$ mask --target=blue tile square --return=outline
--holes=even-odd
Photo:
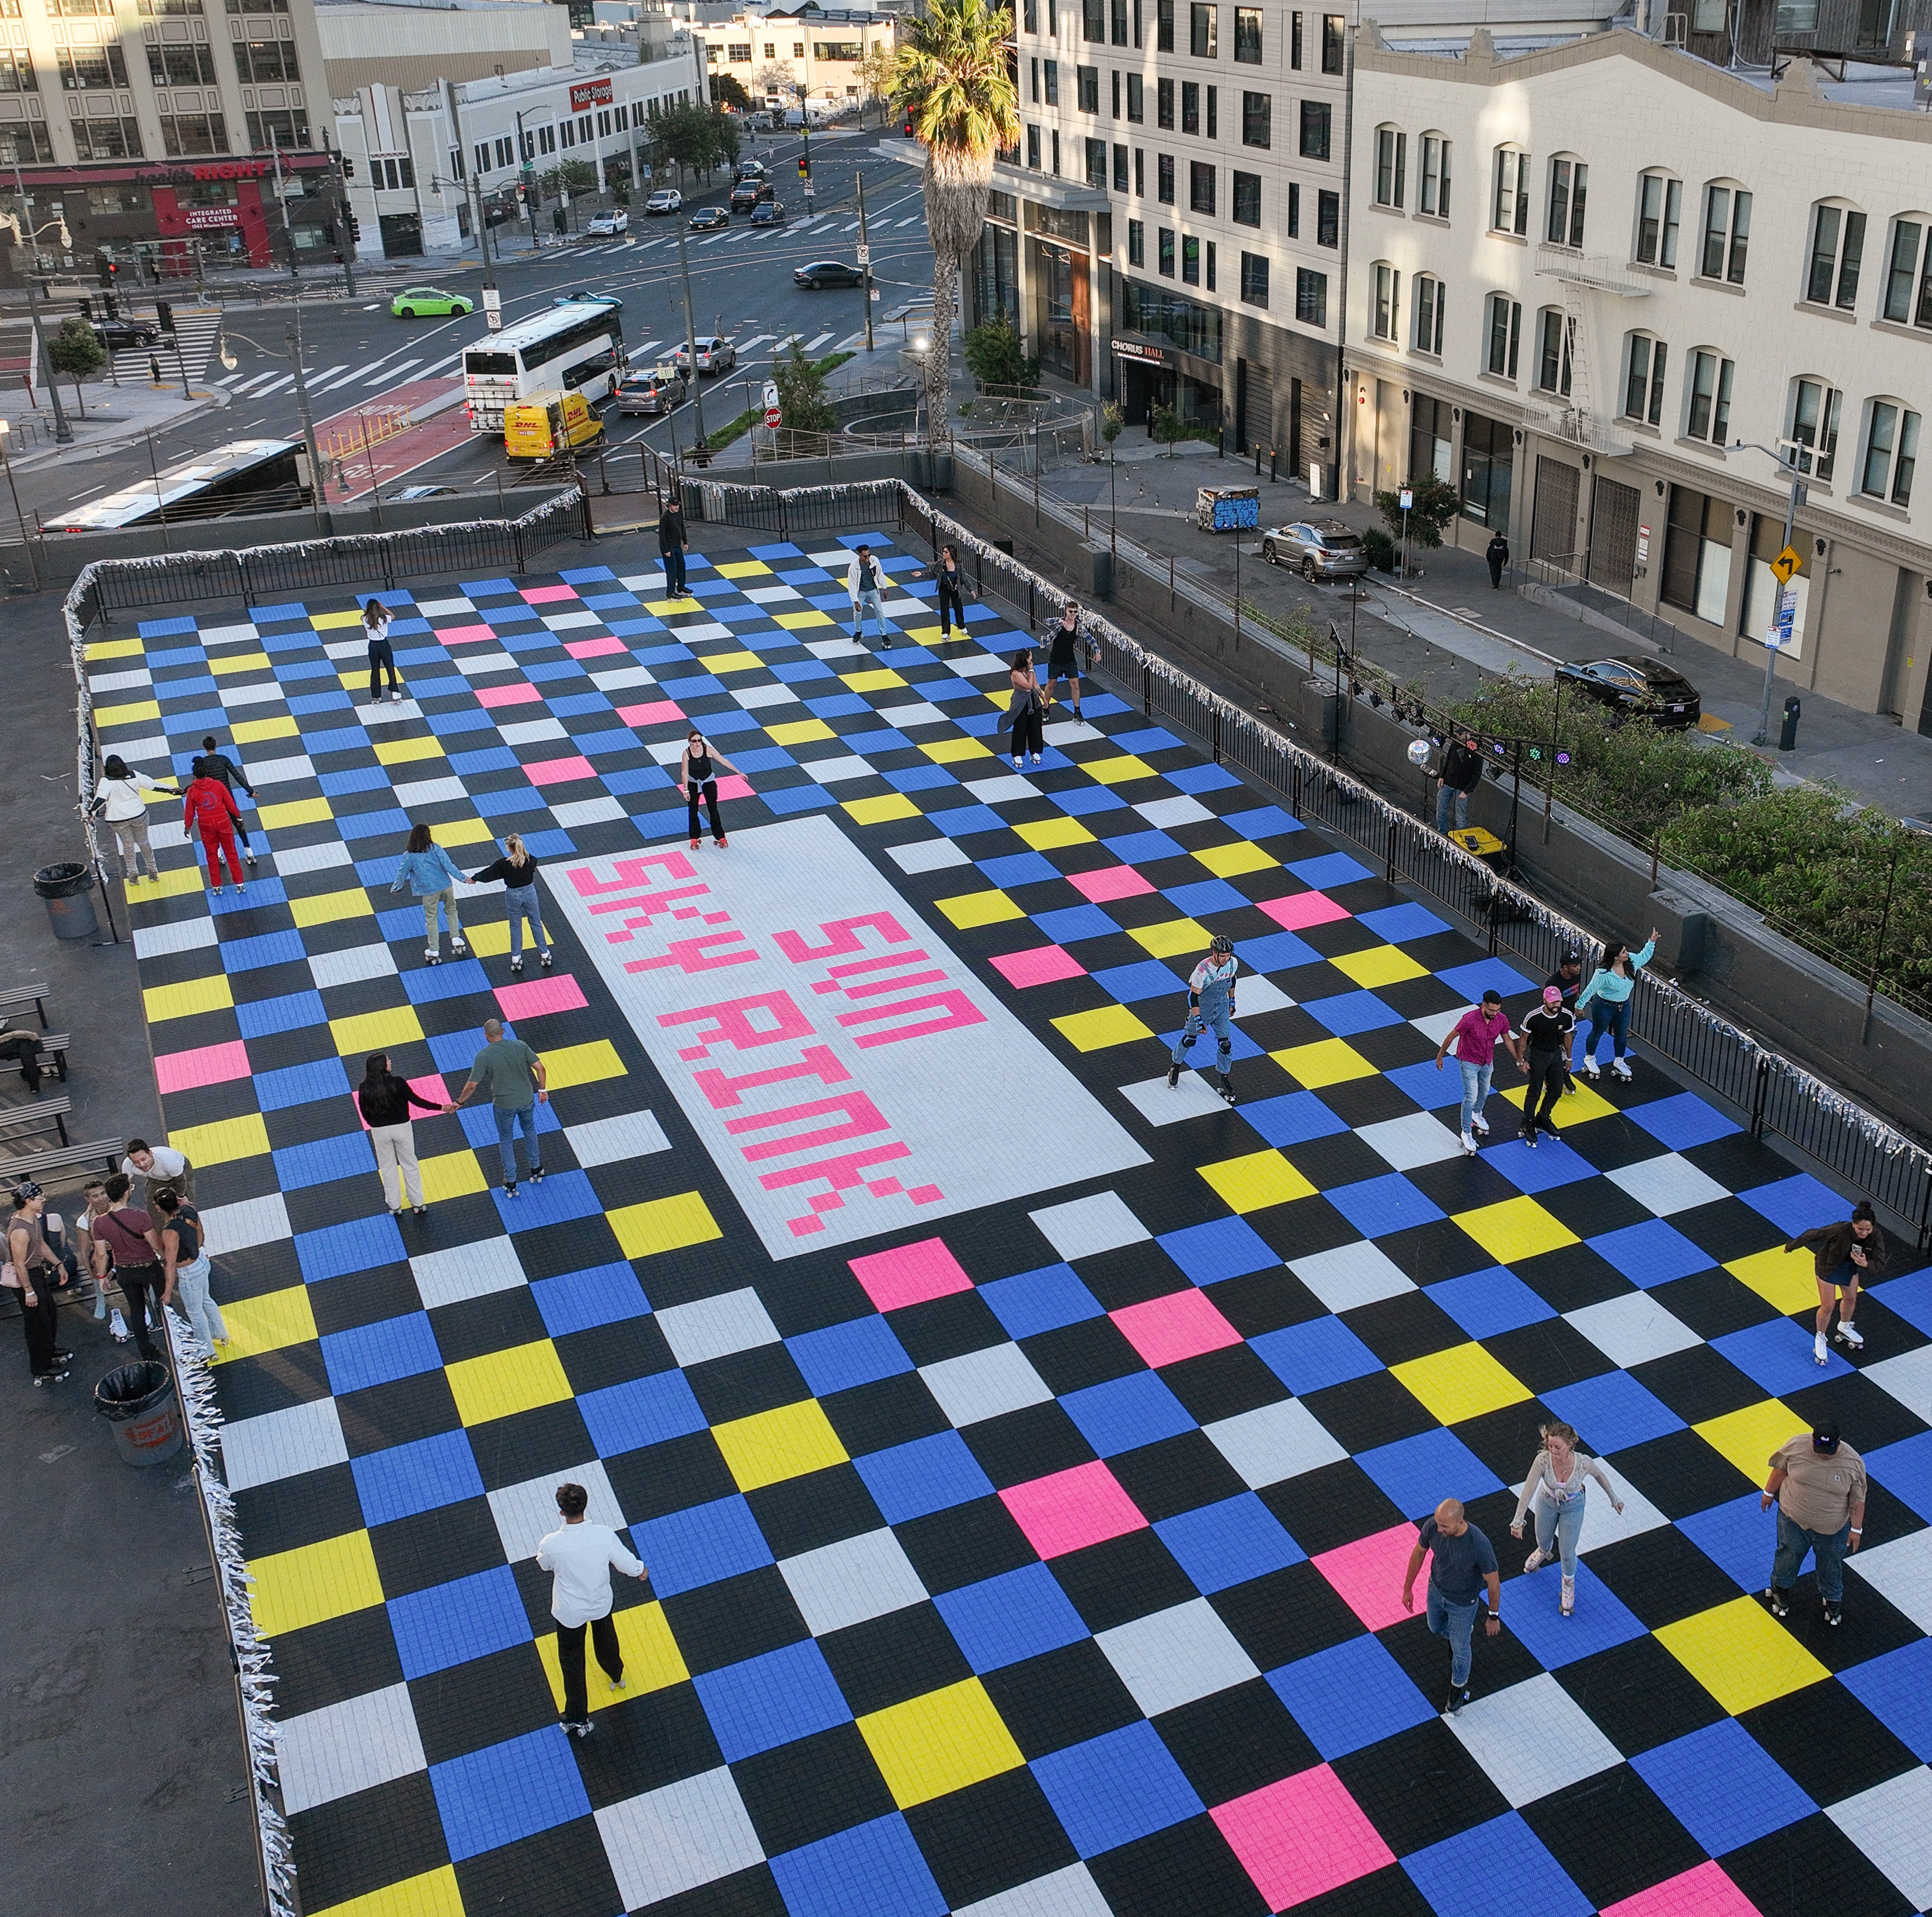
[[[1375,1238],[1437,1221],[1446,1215],[1402,1174],[1393,1173],[1331,1190],[1324,1196],[1364,1237]]]
[[[505,1231],[512,1233],[549,1227],[574,1220],[604,1216],[604,1208],[586,1174],[578,1170],[550,1171],[541,1184],[524,1180],[515,1198],[508,1197],[500,1187],[493,1186],[492,1195]],[[552,1128],[543,1124],[541,1114],[553,1109],[548,1105],[538,1106],[538,1137]]]
[[[926,813],[926,823],[952,838],[1005,829],[1007,822],[988,806],[976,803]]]
[[[1627,1119],[1650,1133],[1672,1150],[1680,1152],[1740,1132],[1741,1127],[1694,1093],[1686,1092],[1632,1106],[1624,1113]]]
[[[358,792],[388,789],[392,783],[387,768],[380,765],[319,773],[317,782],[322,796],[332,798]]]
[[[1306,1554],[1255,1492],[1247,1492],[1158,1522],[1152,1528],[1202,1594],[1210,1594],[1304,1561]]]
[[[1874,1294],[1889,1310],[1921,1331],[1932,1336],[1932,1270],[1897,1278],[1876,1288]]]
[[[1249,1341],[1252,1348],[1294,1395],[1302,1396],[1382,1370],[1382,1362],[1338,1317],[1327,1316],[1255,1336]]]
[[[1460,1498],[1466,1504],[1504,1488],[1501,1480],[1453,1432],[1440,1427],[1354,1454],[1354,1461],[1406,1516],[1416,1520],[1430,1514],[1446,1496]]]
[[[1777,1512],[1763,1510],[1760,1494],[1755,1491],[1678,1520],[1677,1527],[1744,1592],[1761,1594],[1771,1581],[1770,1575],[1776,1544]]]
[[[1495,1907],[1495,1886],[1508,1883],[1512,1902],[1540,1917],[1590,1917],[1594,1906],[1570,1879],[1518,1813],[1513,1811],[1405,1858],[1402,1866],[1439,1917],[1490,1917]]]
[[[828,789],[815,783],[763,791],[758,795],[769,810],[782,818],[832,804],[832,795]]]
[[[773,1556],[744,1497],[736,1495],[631,1526],[635,1553],[651,1568],[652,1588],[660,1598],[666,1598],[772,1564]]]
[[[1064,1395],[1058,1401],[1097,1454],[1104,1458],[1195,1430],[1196,1422],[1156,1373],[1142,1370]]]
[[[326,1028],[327,1016],[319,992],[310,990],[236,1005],[236,1014],[240,1034],[244,1039],[254,1039],[315,1027]]]
[[[352,1091],[342,1060],[331,1058],[255,1074],[254,1083],[258,1108],[264,1114],[334,1097],[347,1097]]]
[[[898,1524],[993,1493],[994,1486],[958,1431],[947,1431],[854,1459],[854,1464],[888,1524]]]
[[[1017,1340],[1104,1315],[1102,1308],[1068,1264],[1060,1263],[980,1286],[978,1295],[990,1308],[1010,1337]]]
[[[492,985],[479,960],[472,958],[460,960],[447,960],[436,967],[424,966],[401,972],[400,978],[405,995],[412,1004],[423,1004],[489,993]]]
[[[1712,1268],[1714,1258],[1661,1219],[1652,1219],[1585,1240],[1590,1248],[1631,1282],[1647,1289]]]
[[[1486,956],[1475,962],[1456,966],[1438,973],[1436,975],[1453,990],[1466,997],[1472,1004],[1480,1002],[1483,992],[1492,988],[1501,993],[1504,1000],[1529,991],[1534,982],[1500,958]]]
[[[1389,944],[1400,944],[1450,931],[1449,924],[1420,904],[1410,902],[1360,915],[1358,922]]]
[[[1238,941],[1237,954],[1245,967],[1256,972],[1273,973],[1291,970],[1301,966],[1321,962],[1322,955],[1294,932],[1284,931]]]
[[[1183,742],[1163,728],[1153,727],[1114,734],[1110,742],[1118,749],[1125,753],[1140,754],[1180,748]]]
[[[578,1396],[575,1401],[599,1456],[610,1457],[708,1429],[707,1421],[681,1370],[652,1374]]]
[[[1424,1293],[1473,1338],[1479,1340],[1556,1316],[1553,1308],[1505,1268],[1496,1265],[1426,1287]]]
[[[933,1600],[975,1673],[985,1673],[1080,1641],[1089,1636],[1087,1626],[1046,1564],[1032,1564],[995,1577],[938,1595]]]
[[[1808,1174],[1800,1174],[1737,1194],[1738,1198],[1775,1224],[1789,1239],[1816,1226],[1843,1220],[1849,1215],[1848,1202]]]
[[[881,753],[912,749],[913,742],[903,733],[887,726],[877,730],[856,731],[844,735],[842,742],[849,751],[862,755],[873,752]]]
[[[1932,1432],[1923,1432],[1863,1454],[1869,1475],[1922,1519],[1932,1522]]]
[[[768,1864],[790,1917],[944,1917],[948,1906],[903,1816],[896,1813],[771,1858]]]
[[[386,1213],[380,1216],[354,1219],[323,1229],[296,1234],[293,1241],[303,1279],[310,1283],[403,1262],[406,1256],[396,1220]]]
[[[392,835],[400,837],[406,836],[413,823],[408,813],[399,807],[346,816],[338,815],[334,820],[338,836],[346,842],[354,843]]]
[[[814,1396],[821,1397],[913,1370],[913,1363],[884,1317],[874,1314],[786,1339],[785,1342]]]
[[[1033,850],[980,861],[978,868],[993,885],[1004,888],[1057,880],[1061,877],[1058,868],[1041,853]]]
[[[1271,1268],[1280,1268],[1281,1258],[1243,1218],[1237,1216],[1213,1220],[1160,1235],[1157,1242],[1195,1285],[1201,1286]]]
[[[933,790],[958,783],[955,776],[944,767],[938,765],[922,765],[889,771],[883,774],[888,785],[902,793]],[[1035,855],[1017,855],[1022,865],[1027,858]],[[740,753],[739,760],[742,766],[746,755]],[[996,879],[998,884],[1018,882]]]
[[[1134,1004],[1178,992],[1182,987],[1182,981],[1169,966],[1160,961],[1151,958],[1098,970],[1091,974],[1094,982],[1123,1004]]]
[[[1207,1066],[1215,1061],[1218,1048],[1218,1036],[1210,1028],[1197,1035],[1193,1047],[1184,1054],[1184,1064]],[[1233,1061],[1256,1059],[1266,1055],[1264,1048],[1247,1034],[1238,1023],[1231,1027],[1231,1056]],[[1178,1026],[1159,1034],[1160,1042],[1171,1055],[1184,1036],[1184,1028]]]
[[[443,1505],[484,1495],[485,1489],[465,1431],[454,1430],[356,1457],[350,1461],[365,1525],[371,1526],[404,1519]]]
[[[1268,1682],[1327,1762],[1427,1721],[1436,1712],[1378,1638],[1364,1634],[1269,1672]]]
[[[1217,913],[1247,909],[1251,902],[1224,879],[1212,878],[1164,890],[1162,896],[1178,910],[1194,919],[1204,918]]]
[[[404,1677],[412,1679],[502,1650],[530,1644],[531,1636],[529,1619],[511,1567],[504,1564],[472,1575],[387,1600],[388,1613]]]
[[[1684,1422],[1627,1371],[1617,1370],[1542,1393],[1543,1401],[1562,1420],[1576,1429],[1587,1451],[1604,1456],[1684,1428]],[[1435,1297],[1441,1288],[1433,1288],[1429,1294]],[[1593,1487],[1591,1496],[1601,1495]]]
[[[1030,1768],[1080,1856],[1088,1858],[1200,1814],[1205,1808],[1150,1722],[1144,1720],[1034,1760]]]
[[[1238,786],[1242,782],[1224,766],[1207,763],[1174,767],[1163,775],[1180,791],[1190,794]],[[1096,712],[1100,702],[1090,694],[1084,701],[1084,709],[1088,713]]]
[[[1396,1088],[1426,1112],[1460,1106],[1461,1094],[1460,1073],[1436,1068],[1432,1061],[1425,1060],[1384,1071],[1383,1080]]]
[[[592,1806],[577,1767],[572,1740],[548,1726],[516,1738],[429,1767],[429,1774],[452,1860],[457,1862],[591,1815]]]
[[[1335,888],[1372,876],[1369,868],[1346,853],[1336,852],[1292,863],[1286,869],[1310,889],[1323,890]]]
[[[1070,817],[1083,818],[1126,808],[1127,802],[1124,796],[1111,787],[1090,784],[1057,790],[1046,795]]]
[[[1796,1392],[1809,1385],[1850,1375],[1853,1369],[1834,1348],[1828,1347],[1827,1364],[1821,1368],[1815,1363],[1813,1324],[1781,1317],[1709,1340],[1711,1347],[1773,1396]]]
[[[1516,1138],[1490,1148],[1483,1153],[1484,1161],[1516,1186],[1520,1192],[1532,1196],[1598,1175],[1596,1168],[1558,1138],[1546,1136],[1534,1148]]]
[[[1099,906],[1090,904],[1033,915],[1033,922],[1046,937],[1064,946],[1089,938],[1106,936],[1119,932],[1120,926]]]
[[[1358,990],[1304,1002],[1303,1009],[1330,1033],[1342,1037],[1406,1022],[1403,1018],[1370,991]]]
[[[1149,829],[1104,839],[1108,850],[1123,863],[1138,868],[1162,860],[1185,856],[1186,848],[1165,832]]]
[[[1716,1858],[1796,1822],[1817,1809],[1812,1800],[1736,1719],[1728,1718],[1630,1759],[1631,1766],[1707,1853]]]
[[[532,1282],[528,1288],[551,1338],[650,1315],[651,1306],[629,1262],[617,1262]]]
[[[696,1676],[693,1682],[724,1760],[734,1763],[852,1720],[851,1712],[816,1642],[809,1638],[754,1658]]]
[[[1561,1573],[1553,1568],[1512,1586],[1508,1625],[1546,1670],[1554,1670],[1646,1635],[1646,1628],[1592,1570],[1586,1558],[1578,1561],[1576,1610],[1571,1617],[1564,1618],[1560,1608]]]
[[[1924,1762],[1932,1762],[1932,1639],[1924,1638],[1838,1674],[1840,1681]]]
[[[280,879],[255,878],[248,881],[249,889],[231,888],[218,898],[209,895],[207,903],[211,915],[217,918],[287,903],[286,893]]]
[[[1222,823],[1252,841],[1300,832],[1304,828],[1302,823],[1279,806],[1268,806],[1224,814]],[[1225,783],[1232,784],[1238,782],[1231,777]],[[1196,786],[1192,790],[1206,789]]]
[[[441,1369],[444,1361],[426,1312],[417,1312],[322,1336],[320,1343],[332,1390],[338,1395]]]
[[[1313,1091],[1298,1091],[1241,1106],[1240,1116],[1271,1146],[1281,1148],[1343,1132],[1352,1129],[1324,1105]]]
[[[307,955],[300,932],[289,930],[221,942],[219,949],[224,970],[231,974],[280,964],[302,962]]]

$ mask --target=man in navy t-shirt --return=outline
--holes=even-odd
[[[1489,1540],[1479,1528],[1469,1523],[1460,1500],[1444,1499],[1421,1525],[1406,1573],[1402,1594],[1405,1610],[1414,1610],[1414,1583],[1426,1553],[1432,1559],[1426,1594],[1426,1618],[1430,1632],[1449,1640],[1452,1652],[1451,1682],[1444,1714],[1456,1714],[1468,1700],[1473,1632],[1485,1584],[1487,1592],[1486,1631],[1492,1636],[1500,1631],[1500,1581],[1497,1560]]]

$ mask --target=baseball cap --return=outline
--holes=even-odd
[[[1562,994],[1559,988],[1555,986],[1546,986],[1544,990],[1542,996],[1544,1004],[1557,1005],[1561,1004]]]
[[[1574,950],[1563,951],[1559,961],[1559,964],[1580,964],[1582,962],[1581,952]]]
[[[1840,1442],[1840,1429],[1835,1423],[1827,1421],[1814,1427],[1812,1434],[1812,1442],[1814,1451],[1828,1455],[1835,1453]]]

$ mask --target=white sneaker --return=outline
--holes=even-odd
[[[1468,1131],[1460,1134],[1460,1142],[1462,1150],[1467,1154],[1474,1155],[1478,1149],[1475,1140]]]
[[[1620,1058],[1613,1060],[1611,1068],[1614,1076],[1625,1082],[1630,1082],[1634,1077],[1626,1060]]]
[[[399,689],[392,688],[389,696],[392,703],[400,703],[403,696]]]
[[[1816,1334],[1814,1339],[1814,1362],[1820,1366],[1825,1366],[1829,1362],[1825,1335],[1821,1330]]]
[[[1486,1120],[1478,1115],[1472,1118],[1472,1130],[1484,1137],[1488,1136],[1490,1128]]]
[[[1593,1080],[1600,1078],[1600,1073],[1595,1058],[1592,1056],[1585,1058],[1583,1068],[1587,1076]]]
[[[1853,1350],[1863,1350],[1865,1342],[1862,1336],[1849,1322],[1842,1322],[1838,1326],[1836,1335],[1838,1340]]]

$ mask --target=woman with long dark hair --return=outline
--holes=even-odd
[[[1016,770],[1022,766],[1030,747],[1034,765],[1041,764],[1043,753],[1043,696],[1036,674],[1032,651],[1029,648],[1015,653],[1010,667],[1010,696],[1008,716],[1012,733],[1012,764]]]
[[[722,850],[728,842],[722,823],[716,782],[718,770],[736,776],[740,770],[714,748],[700,732],[694,729],[689,734],[681,760],[678,786],[687,800],[691,850],[698,849],[700,843],[700,802],[706,807],[715,844]]]
[[[386,671],[392,703],[400,702],[402,694],[388,637],[392,615],[380,599],[371,597],[363,608],[362,622],[367,642],[370,672],[368,697],[372,706],[380,704],[379,687],[381,675]]]
[[[940,644],[946,644],[950,637],[950,626],[956,622],[958,637],[963,640],[967,637],[964,596],[969,590],[956,546],[948,543],[942,545],[931,572],[937,584]]]
[[[1884,1270],[1887,1260],[1886,1241],[1870,1202],[1858,1201],[1850,1220],[1810,1228],[1787,1242],[1783,1249],[1787,1254],[1802,1248],[1813,1251],[1819,1304],[1815,1322],[1814,1360],[1820,1366],[1828,1363],[1827,1342],[1834,1304],[1838,1310],[1838,1339],[1854,1352],[1863,1350],[1864,1341],[1853,1323],[1859,1286]]]
[[[427,1210],[413,1136],[410,1108],[415,1106],[432,1115],[446,1115],[452,1108],[446,1102],[440,1103],[416,1094],[406,1080],[392,1073],[388,1054],[378,1052],[366,1057],[364,1076],[355,1094],[359,1112],[370,1129],[386,1204],[392,1216],[399,1216],[405,1199],[413,1207],[416,1216],[425,1216]],[[398,1178],[394,1203],[390,1203],[389,1173],[393,1167]]]
[[[1646,944],[1634,952],[1625,941],[1615,940],[1606,945],[1598,965],[1579,997],[1576,1008],[1577,1019],[1587,1028],[1582,1048],[1583,1070],[1594,1080],[1600,1076],[1596,1054],[1599,1040],[1606,1032],[1612,1040],[1613,1076],[1628,1082],[1632,1076],[1626,1054],[1632,999],[1636,974],[1653,956],[1658,932],[1653,928]],[[1596,1006],[1586,1022],[1584,1014],[1594,1000]]]

